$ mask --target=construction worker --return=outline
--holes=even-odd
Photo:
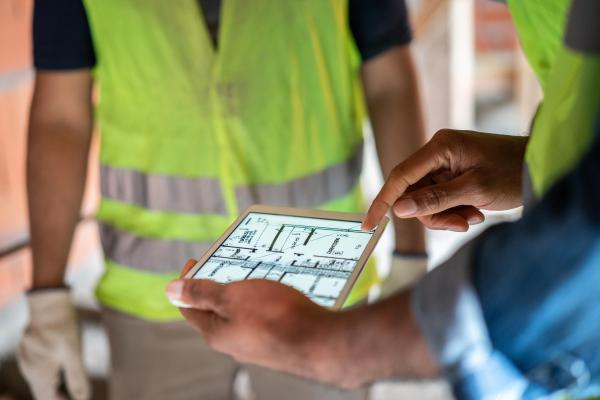
[[[64,375],[67,390],[76,400],[90,397],[77,338],[75,315],[63,278],[73,232],[78,220],[93,125],[99,126],[101,198],[98,213],[106,270],[96,290],[111,348],[110,394],[113,399],[145,399],[230,398],[238,363],[209,349],[191,330],[164,295],[164,288],[187,258],[201,255],[243,209],[254,203],[347,211],[363,210],[359,183],[363,142],[364,102],[368,108],[381,165],[385,174],[419,146],[424,131],[410,46],[411,35],[404,1],[332,0],[281,1],[151,0],[37,0],[34,12],[34,46],[36,73],[28,146],[28,186],[33,262],[33,288],[28,294],[30,317],[17,357],[36,398],[56,398],[60,377]],[[362,399],[367,391],[346,392],[254,367],[248,369],[258,399]],[[392,287],[402,285],[425,270],[423,230],[418,223],[397,221]],[[363,301],[377,277],[372,265],[366,269],[349,301]],[[92,90],[95,83],[99,89],[97,105],[92,106]]]
[[[414,287],[374,304],[336,313],[318,306],[297,291],[273,281],[246,281],[220,285],[208,280],[177,280],[168,287],[169,296],[201,309],[181,309],[187,320],[199,329],[213,347],[237,359],[351,388],[382,378],[433,377],[441,371],[451,384],[457,399],[588,399],[600,397],[600,294],[597,283],[600,278],[600,46],[600,4],[595,0],[509,0],[509,6],[525,51],[544,88],[544,100],[537,113],[530,138],[448,130],[441,131],[428,144],[395,168],[371,207],[362,227],[370,230],[389,209],[401,217],[419,217],[426,225],[449,229],[458,227],[482,209],[508,209],[524,203],[525,209],[522,220],[496,225],[460,249],[454,256],[426,276]],[[303,329],[303,342],[293,341],[291,333]],[[260,312],[252,312],[260,301]],[[261,293],[256,298],[247,293]]]

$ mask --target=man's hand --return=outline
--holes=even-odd
[[[172,282],[166,290],[169,298],[186,304],[188,308],[180,309],[186,320],[202,334],[208,344],[216,350],[228,354],[238,361],[244,363],[251,363],[269,368],[311,377],[320,369],[327,370],[315,364],[326,363],[332,360],[318,360],[319,347],[316,338],[317,332],[325,328],[334,313],[315,304],[301,293],[290,287],[269,280],[246,280],[223,285],[212,281],[191,279]],[[331,374],[321,379],[330,383],[335,379]],[[196,261],[191,261],[186,266],[193,265]]]
[[[468,131],[442,130],[437,133],[426,145],[394,169],[373,202],[363,223],[363,228],[367,230],[373,229],[391,207],[396,216],[403,218],[417,217],[424,225],[432,229],[446,229],[458,231],[466,231],[470,225],[482,222],[484,217],[480,210],[503,210],[517,207],[522,203],[521,188],[521,179],[524,153],[528,138],[524,137],[491,134]]]
[[[437,371],[410,312],[408,294],[378,303],[374,306],[355,308],[340,312],[335,312],[316,305],[301,293],[290,287],[269,280],[246,280],[223,285],[207,280],[185,279],[172,282],[166,290],[170,298],[187,304],[193,308],[180,308],[187,321],[201,333],[209,345],[218,351],[228,354],[240,362],[256,364],[261,366],[310,378],[345,388],[355,388],[377,379],[396,377],[417,377],[430,376]],[[183,276],[196,262],[191,260],[185,266]]]

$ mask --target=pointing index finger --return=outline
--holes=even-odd
[[[425,146],[394,168],[371,205],[365,218],[362,225],[362,230],[372,230],[380,221],[394,204],[398,198],[402,196],[409,187],[417,182],[431,172],[439,168],[441,162],[439,156],[433,149],[430,141]]]

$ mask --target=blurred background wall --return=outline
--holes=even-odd
[[[408,0],[411,11],[415,41],[414,47],[420,76],[429,135],[441,128],[475,129],[499,133],[521,134],[526,132],[532,114],[540,98],[540,90],[523,57],[506,6],[489,0]],[[28,397],[13,362],[14,352],[27,317],[22,294],[29,284],[30,276],[25,189],[25,156],[27,117],[32,88],[33,71],[31,65],[31,15],[33,0],[0,0],[0,399]],[[97,199],[97,171],[95,159],[96,152],[92,150],[87,191],[82,212],[83,219],[78,228],[69,264],[68,279],[72,284],[83,321],[85,363],[96,383],[96,398],[104,398],[103,379],[107,372],[108,350],[105,337],[96,317],[92,289],[102,270],[100,249],[92,215]],[[433,267],[442,260],[462,242],[491,223],[518,217],[519,210],[508,213],[489,213],[487,222],[468,234],[433,232],[429,234],[429,250]],[[375,398],[379,400],[397,398],[450,398],[447,389],[443,384],[411,385],[380,384],[375,389]],[[372,139],[368,138],[363,183],[367,196],[373,197],[382,181],[377,165]],[[378,257],[386,261],[392,241],[388,235],[378,250]]]
[[[29,24],[32,2],[28,1],[3,1],[0,6],[0,175],[0,249],[6,249],[18,244],[27,238],[25,193],[23,184],[25,139],[26,122],[31,90],[32,76],[30,47],[31,35]],[[0,281],[2,285],[0,292],[0,304],[4,304],[18,291],[23,289],[26,283],[27,275],[24,268],[27,258],[24,250],[9,259],[5,257],[0,260]]]

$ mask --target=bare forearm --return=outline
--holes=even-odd
[[[88,103],[65,112],[64,108],[69,108],[69,103],[61,98],[54,102],[49,98],[52,91],[65,85],[59,81],[60,85],[55,85],[56,78],[52,77],[48,82],[38,82],[34,96],[31,111],[27,155],[27,187],[32,255],[33,259],[33,288],[61,286],[73,235],[78,220],[85,183],[87,162],[92,128],[89,98],[82,97]]]
[[[64,271],[75,227],[78,221],[86,175],[86,167],[89,142],[81,139],[73,140],[73,135],[65,134],[60,127],[49,128],[31,126],[30,143],[28,147],[27,176],[27,188],[29,209],[31,244],[34,268],[33,275],[33,287],[50,287],[62,284]]]
[[[416,75],[409,48],[401,48],[392,50],[366,64],[363,68],[363,83],[379,160],[383,174],[387,177],[394,167],[420,148],[424,143],[425,138],[422,112]],[[420,223],[415,220],[402,220],[394,218],[396,249],[403,252],[422,252],[425,248],[424,232]]]
[[[331,383],[350,388],[360,386],[377,380],[388,379],[422,379],[434,377],[438,374],[437,366],[413,317],[410,308],[410,292],[405,292],[375,304],[340,313],[332,322],[324,327],[328,330],[317,337],[321,340],[325,337],[332,339],[319,351],[327,353],[328,357],[316,356],[321,362],[315,369],[315,373],[325,377]]]

